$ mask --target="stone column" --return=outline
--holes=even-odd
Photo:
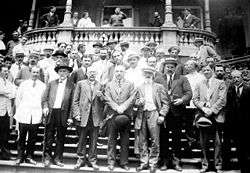
[[[210,15],[209,4],[209,0],[205,0],[205,30],[209,31],[210,33],[211,31],[211,26]]]
[[[71,19],[71,14],[72,4],[72,0],[67,0],[66,5],[66,10],[65,10],[63,23],[60,25],[63,26],[69,27],[73,26]]]
[[[33,0],[32,2],[32,6],[29,20],[28,25],[28,30],[31,30],[33,28],[33,24],[35,15],[36,1],[37,0]]]
[[[175,27],[177,26],[173,23],[173,19],[172,4],[172,0],[165,0],[165,21],[163,25],[163,27]]]
[[[66,5],[65,13],[64,14],[64,18],[63,22],[59,25],[57,29],[58,29],[58,35],[57,42],[62,42],[71,43],[72,37],[73,28],[73,24],[71,20],[71,14],[72,4],[72,0],[67,0]]]

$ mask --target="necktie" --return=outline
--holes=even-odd
[[[36,85],[36,81],[34,79],[32,87],[34,88]]]
[[[172,75],[169,75],[168,90],[170,91],[172,86]]]
[[[238,86],[236,86],[236,93],[238,98],[241,96],[240,89],[242,86],[242,84]]]
[[[19,64],[18,66],[18,70],[21,70],[21,65]]]

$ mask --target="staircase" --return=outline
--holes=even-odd
[[[78,138],[76,134],[76,130],[75,127],[68,127],[65,143],[64,158],[65,167],[60,168],[53,166],[45,171],[48,172],[54,172],[52,173],[61,172],[68,172],[73,169],[73,166],[76,162],[77,156],[76,154]],[[35,159],[39,164],[35,166],[30,165],[25,163],[20,166],[15,166],[13,161],[0,161],[0,168],[1,166],[0,172],[5,169],[13,169],[14,172],[22,172],[26,170],[25,172],[29,170],[33,172],[43,172],[45,169],[42,165],[41,162],[43,143],[43,138],[44,126],[40,126],[39,129],[36,145],[35,155]],[[182,137],[181,141],[182,151],[182,160],[183,168],[188,170],[196,170],[200,169],[201,165],[201,159],[202,154],[200,149],[199,144],[193,145],[191,149],[188,144],[188,140],[185,137],[185,130],[182,130]],[[100,172],[107,172],[108,170],[106,166],[107,164],[107,137],[99,137],[97,142],[104,145],[98,145],[98,163],[101,167]],[[129,158],[129,166],[134,167],[131,172],[135,172],[135,168],[139,163],[138,157],[134,153],[134,130],[131,130],[130,135]],[[16,143],[17,136],[16,132],[11,132],[9,143],[10,149],[12,154],[17,155],[17,141]],[[232,148],[231,157],[236,159],[236,148]],[[115,172],[128,172],[121,169],[117,168],[116,167]],[[92,168],[83,168],[80,170],[87,170],[87,172],[92,172]],[[235,168],[237,168],[237,161],[233,164],[235,164]],[[118,145],[117,149],[121,148]],[[211,147],[211,154],[213,150]],[[212,141],[210,141],[212,147]],[[4,171],[9,173],[10,171]],[[192,171],[192,173],[195,173],[195,171]],[[168,140],[171,141],[171,139]]]

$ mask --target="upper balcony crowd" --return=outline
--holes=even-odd
[[[45,127],[43,154],[44,165],[48,167],[52,164],[63,167],[63,157],[65,138],[68,126],[76,126],[79,139],[76,153],[78,158],[74,169],[80,169],[87,161],[94,170],[98,170],[97,159],[97,141],[99,136],[108,136],[108,146],[107,150],[108,168],[113,172],[116,161],[116,146],[119,133],[120,145],[120,165],[123,169],[128,170],[129,131],[133,128],[135,132],[134,153],[138,155],[140,165],[135,169],[139,172],[145,169],[150,169],[150,173],[155,173],[157,169],[165,170],[172,168],[178,171],[182,171],[181,159],[182,155],[181,144],[181,134],[184,127],[186,137],[190,145],[198,140],[202,151],[202,172],[213,170],[219,172],[224,169],[232,169],[229,155],[233,140],[236,146],[239,162],[242,173],[249,173],[249,140],[245,134],[249,129],[250,117],[248,109],[250,94],[249,79],[246,72],[247,67],[238,67],[224,66],[220,63],[221,58],[212,47],[206,45],[203,38],[195,38],[194,43],[198,50],[186,62],[182,62],[180,54],[181,50],[176,44],[165,50],[159,49],[156,42],[147,42],[138,54],[132,51],[129,42],[119,42],[111,39],[105,44],[98,42],[93,45],[93,53],[87,53],[85,43],[81,43],[75,47],[71,44],[62,42],[58,43],[56,48],[47,45],[41,50],[28,50],[26,46],[27,38],[24,34],[19,38],[19,31],[14,31],[12,39],[6,45],[1,41],[5,34],[0,30],[0,44],[1,48],[0,65],[0,143],[2,159],[11,159],[11,154],[8,148],[8,142],[10,131],[14,122],[18,135],[17,146],[18,154],[14,164],[19,165],[24,162],[35,164],[34,153],[38,127],[43,123]],[[200,20],[191,14],[189,10],[185,10],[186,17],[178,21],[178,26],[197,28]],[[58,26],[58,20],[53,6],[48,14],[44,15],[41,20],[45,27]],[[123,26],[122,20],[127,16],[117,8],[105,25],[118,26]],[[76,27],[90,27],[95,26],[88,17],[88,13],[84,13],[84,17],[76,21],[76,13],[72,21]],[[158,13],[155,13],[155,19],[151,26],[162,26],[162,21]],[[211,138],[213,142],[213,156],[209,150],[209,144]],[[86,146],[89,140],[90,144],[87,157]],[[55,140],[57,147],[52,147]],[[168,141],[171,133],[172,141]]]

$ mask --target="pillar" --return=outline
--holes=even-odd
[[[210,32],[211,32],[211,24],[210,15],[209,4],[209,0],[205,0],[205,8],[204,6],[205,10],[205,30],[206,30]]]
[[[172,0],[165,0],[165,21],[163,25],[163,27],[175,27],[177,26],[173,23],[173,19],[172,4]]]
[[[29,20],[28,25],[28,30],[31,30],[33,28],[33,24],[35,16],[36,1],[37,0],[33,0],[32,2],[32,6]]]
[[[67,0],[66,5],[66,11],[65,9],[63,24],[62,22],[61,26],[72,27],[73,25],[71,19],[71,14],[72,4],[72,0]]]

